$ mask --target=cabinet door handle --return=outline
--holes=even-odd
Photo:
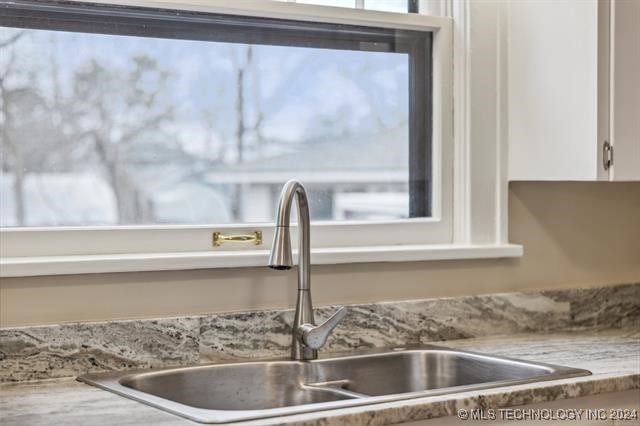
[[[609,170],[609,169],[613,164],[613,146],[607,141],[603,142],[602,155],[603,166],[604,170]]]

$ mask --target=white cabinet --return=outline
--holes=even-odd
[[[509,180],[640,180],[640,0],[521,0],[508,3],[508,86]],[[613,147],[611,167],[605,166],[609,153],[606,143]]]

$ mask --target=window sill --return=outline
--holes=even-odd
[[[0,277],[15,277],[53,275],[176,270],[266,266],[268,258],[268,250],[244,250],[242,251],[208,252],[153,253],[85,255],[25,257],[5,257],[0,260]],[[520,257],[523,253],[523,246],[513,244],[489,245],[448,245],[401,245],[335,248],[324,248],[312,250],[312,264],[333,264],[379,262],[392,262],[465,259],[475,259]]]

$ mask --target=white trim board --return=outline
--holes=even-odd
[[[0,259],[0,277],[11,277],[122,272],[157,271],[240,267],[258,267],[267,265],[269,250],[247,250],[238,252],[139,253],[133,254],[54,256],[4,258]],[[502,258],[523,256],[523,246],[514,244],[500,245],[406,245],[363,247],[348,247],[313,249],[311,259],[313,265],[378,262],[394,262],[440,260]]]

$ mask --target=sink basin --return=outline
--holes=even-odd
[[[318,403],[350,398],[315,386],[307,387],[302,384],[309,377],[314,377],[309,372],[315,366],[299,362],[280,362],[265,362],[213,365],[145,373],[126,376],[119,380],[120,385],[132,389],[186,405],[202,409],[215,410],[258,410]]]
[[[561,367],[538,364],[440,348],[438,349],[414,350],[368,356],[350,357],[323,361],[331,367],[325,372],[335,379],[348,378],[341,388],[369,396],[376,396],[409,393],[499,382],[521,381],[545,377],[558,372]]]
[[[83,376],[79,380],[193,420],[205,423],[219,423],[278,416],[437,395],[494,387],[588,375],[590,371],[546,364],[523,361],[433,346],[423,348],[323,359],[305,362],[293,361],[268,361],[207,365],[142,372],[108,373]]]

